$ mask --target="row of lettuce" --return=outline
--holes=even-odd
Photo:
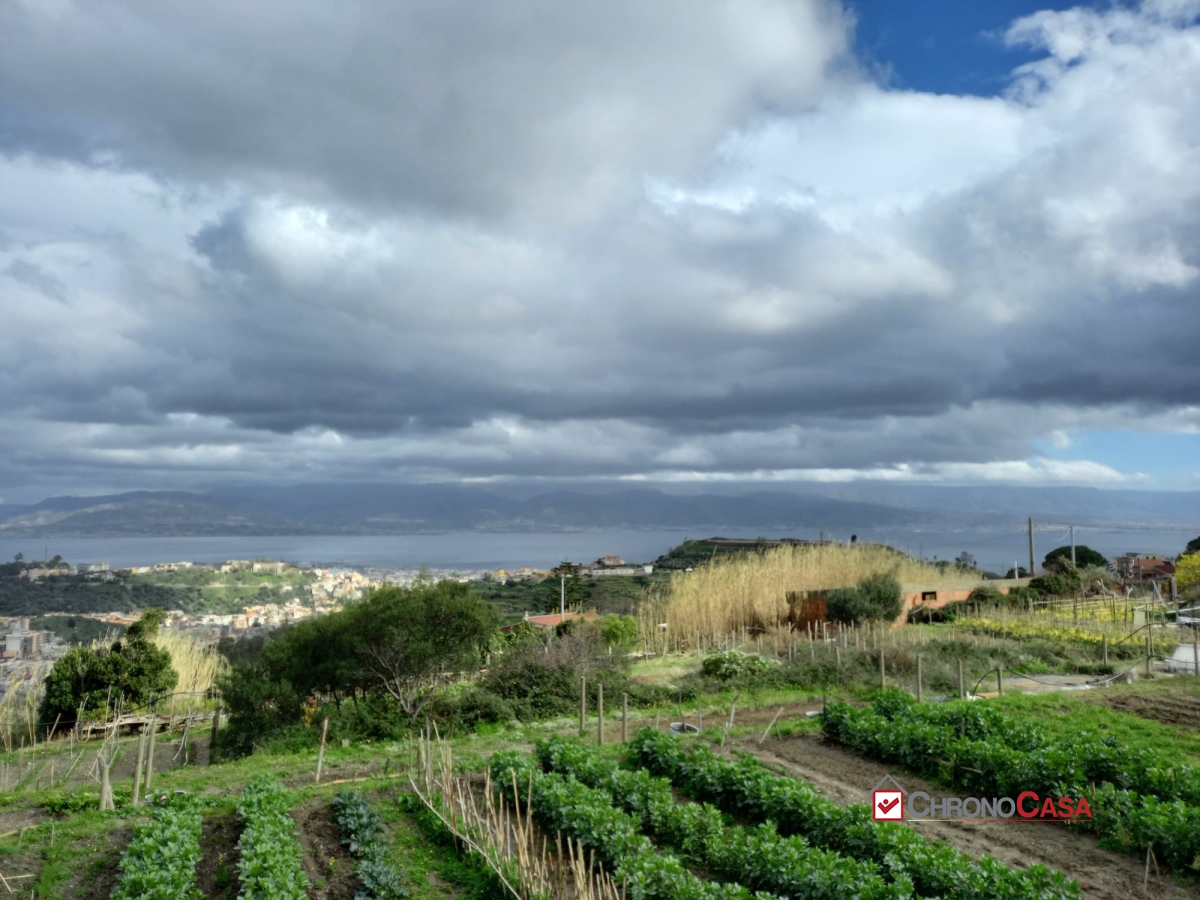
[[[190,795],[161,794],[151,800],[149,817],[139,821],[121,858],[119,878],[110,896],[114,900],[198,900],[203,896],[197,884],[197,867],[202,857],[201,840],[204,800]],[[306,900],[310,886],[302,865],[303,852],[297,840],[295,820],[288,814],[294,798],[276,779],[264,775],[247,784],[236,805],[242,829],[238,847],[239,900]],[[362,793],[343,791],[334,799],[333,810],[344,843],[358,862],[359,896],[363,900],[398,900],[405,895],[400,871],[386,859],[387,846],[380,816],[370,808]]]
[[[870,707],[858,710],[843,702],[830,702],[823,716],[824,736],[859,752],[934,780],[958,785],[977,797],[1015,798],[1027,791],[1043,797],[1088,798],[1090,815],[1071,819],[1072,826],[1096,833],[1106,847],[1144,855],[1152,847],[1156,859],[1174,871],[1194,874],[1200,866],[1200,772],[1151,749],[1130,747],[1102,734],[1084,732],[1056,739],[1035,724],[1017,720],[985,704],[960,701],[943,704],[919,704],[902,691],[882,692]]]
[[[1076,883],[1039,865],[1017,870],[989,857],[975,860],[903,826],[873,822],[867,805],[841,807],[820,797],[809,785],[773,774],[752,759],[726,760],[700,746],[688,753],[678,739],[646,728],[629,744],[625,767],[570,739],[554,739],[538,744],[535,759],[514,750],[497,753],[491,761],[493,783],[501,786],[510,802],[527,803],[544,828],[565,833],[595,853],[632,900],[741,900],[752,897],[861,898],[937,897],[948,898],[1079,898]]]

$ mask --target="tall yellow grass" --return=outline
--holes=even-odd
[[[751,554],[717,561],[691,572],[673,572],[666,588],[641,606],[639,617],[644,637],[661,639],[664,630],[669,641],[679,647],[706,644],[747,627],[772,627],[788,619],[788,592],[820,591],[853,585],[866,576],[879,573],[891,574],[902,584],[919,584],[933,588],[940,585],[963,584],[963,574],[944,571],[880,545],[834,545],[814,547],[782,546],[760,554]]]
[[[173,667],[179,677],[174,691],[179,696],[173,699],[172,706],[199,708],[203,700],[213,686],[216,678],[224,669],[225,663],[213,643],[202,641],[193,636],[176,630],[160,629],[155,638],[155,644],[171,654]]]

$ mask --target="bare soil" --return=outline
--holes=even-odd
[[[237,846],[242,830],[242,824],[237,814],[228,814],[223,816],[207,818],[202,823],[201,845],[203,854],[197,869],[197,885],[204,897],[219,900],[236,898],[240,888],[237,868],[239,859]]]
[[[1093,692],[1097,694],[1095,702],[1115,710],[1134,714],[1140,717],[1200,732],[1200,696],[1188,694],[1139,694],[1119,692]]]
[[[353,900],[359,882],[355,874],[356,862],[342,843],[340,830],[332,818],[329,799],[316,797],[290,812],[299,827],[299,840],[304,852],[303,865],[311,885],[309,893],[310,900]]]
[[[120,856],[132,837],[132,827],[124,826],[107,831],[103,836],[88,841],[82,845],[78,843],[69,848],[68,852],[71,857],[89,857],[84,864],[70,863],[72,874],[63,891],[63,900],[107,900],[118,880]]]
[[[1018,824],[987,823],[909,822],[910,826],[932,838],[944,840],[974,858],[989,855],[1020,869],[1039,862],[1078,881],[1086,900],[1124,900],[1128,898],[1161,898],[1165,900],[1182,900],[1200,895],[1200,886],[1175,884],[1168,877],[1156,878],[1152,865],[1148,889],[1143,891],[1144,861],[1099,848],[1093,836],[1074,831],[1066,826],[1040,823]],[[774,769],[810,783],[827,798],[841,804],[866,802],[871,788],[886,774],[894,773],[907,791],[925,790],[932,797],[944,797],[949,793],[916,777],[824,742],[820,735],[802,735],[785,738],[769,738],[760,747],[757,737],[737,740],[735,748],[750,752]]]

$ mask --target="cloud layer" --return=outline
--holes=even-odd
[[[0,492],[19,498],[90,488],[199,485],[227,479],[531,477],[716,478],[793,476],[1120,483],[1139,476],[1088,460],[1037,460],[1033,442],[1121,423],[1179,432],[1200,426],[1197,285],[1200,212],[1200,2],[1159,0],[1133,8],[1039,13],[1013,23],[1005,39],[1037,52],[1001,96],[982,98],[888,90],[855,65],[849,17],[822,0],[576,4],[415,0],[394,4],[109,3],[16,0],[0,10]]]

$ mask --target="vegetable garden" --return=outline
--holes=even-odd
[[[908,827],[872,822],[867,805],[837,806],[797,780],[774,775],[753,760],[728,761],[701,747],[687,753],[679,740],[646,728],[628,745],[627,769],[572,740],[556,739],[538,744],[536,760],[515,751],[498,752],[491,761],[491,776],[512,803],[527,802],[536,818],[548,829],[567,833],[596,854],[633,900],[672,900],[676,898],[811,897],[862,897],[1055,898],[1080,896],[1077,885],[1062,875],[1036,865],[1022,871],[987,858],[976,861],[944,845],[932,843]],[[676,791],[694,800],[677,802]]]
[[[936,705],[919,704],[900,691],[888,691],[868,709],[856,710],[844,702],[830,702],[823,718],[824,735],[863,754],[898,765],[939,782],[957,784],[982,796],[1015,797],[1024,790],[1044,795],[1091,797],[1092,817],[1074,819],[1071,826],[1093,831],[1111,848],[1142,854],[1150,847],[1156,859],[1173,871],[1194,874],[1200,871],[1200,772],[1149,750],[1127,748],[1096,733],[1080,733],[1069,738],[1050,739],[1039,727],[1015,720],[984,705],[962,701]]]

